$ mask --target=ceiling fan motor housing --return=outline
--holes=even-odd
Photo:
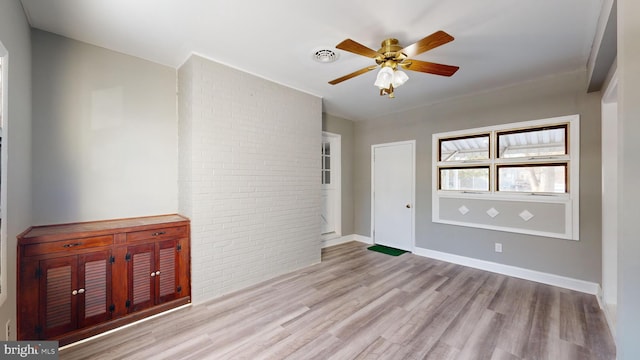
[[[395,70],[399,62],[403,61],[407,56],[400,51],[404,48],[400,45],[398,40],[393,38],[385,39],[381,44],[381,48],[377,52],[381,55],[376,59],[376,63],[385,67],[390,67]]]

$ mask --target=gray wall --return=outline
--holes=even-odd
[[[2,275],[7,280],[2,286],[0,300],[0,323],[2,327],[0,339],[5,339],[4,326],[9,319],[12,324],[12,340],[16,335],[16,276],[16,236],[31,224],[31,83],[31,48],[29,27],[19,0],[0,1],[0,40],[8,52],[9,62],[9,78],[8,97],[8,118],[4,119],[5,127],[1,146],[8,156],[1,161],[7,161],[7,183],[3,184],[7,189],[6,207],[7,211],[2,217],[2,245],[6,247],[6,260],[2,265]]]
[[[32,33],[33,59],[33,204],[35,224],[71,222],[172,213],[177,212],[177,142],[176,69],[34,29]]]
[[[618,212],[620,216],[618,225],[618,308],[617,339],[618,359],[623,360],[640,359],[640,343],[638,342],[640,331],[640,223],[638,219],[638,204],[640,204],[640,188],[637,183],[640,176],[640,142],[638,136],[640,129],[640,43],[640,2],[636,0],[618,0],[618,55],[617,60],[619,81],[618,90],[620,127],[618,137],[621,141],[619,152],[620,159],[618,170],[619,187]]]
[[[395,114],[387,118],[356,123],[354,165],[355,233],[370,236],[370,159],[371,145],[396,141],[416,140],[416,246],[422,248],[526,268],[600,283],[601,243],[600,153],[600,93],[586,94],[584,86],[586,79],[584,71],[541,79],[498,90],[468,96],[447,102]],[[442,132],[560,116],[580,113],[581,118],[580,209],[580,241],[575,241],[433,223],[431,210],[432,134]],[[502,242],[503,253],[494,253],[494,242]]]
[[[341,135],[341,193],[342,234],[344,236],[354,234],[354,210],[353,187],[353,167],[354,145],[354,122],[350,120],[324,113],[322,121],[322,130]]]

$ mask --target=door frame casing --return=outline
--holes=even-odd
[[[331,155],[331,181],[335,196],[334,202],[335,220],[335,231],[327,234],[321,234],[321,240],[326,241],[331,240],[342,236],[342,190],[341,153],[341,135],[325,131],[322,131],[323,143],[325,137],[335,140]],[[323,191],[324,187],[320,190]]]
[[[373,244],[375,244],[375,237],[374,233],[375,227],[375,199],[374,195],[375,191],[375,150],[378,148],[393,146],[407,145],[411,145],[412,149],[411,174],[412,172],[411,181],[411,218],[410,241],[410,250],[412,253],[415,249],[415,214],[416,204],[415,200],[416,188],[416,140],[407,140],[405,141],[400,141],[387,143],[375,144],[371,146],[371,185],[370,202],[371,206],[370,223],[370,234]]]

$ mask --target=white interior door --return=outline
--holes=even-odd
[[[410,251],[413,251],[414,241],[414,221],[415,153],[415,141],[402,142],[376,145],[372,145],[372,235],[374,243]]]
[[[321,233],[323,240],[333,239],[341,236],[341,135],[323,132],[321,155],[322,159],[321,166],[321,199],[322,203],[321,212]]]

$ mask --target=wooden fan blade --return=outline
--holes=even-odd
[[[360,55],[371,58],[375,58],[380,56],[380,54],[374,50],[367,47],[357,42],[350,39],[347,39],[336,45],[336,48],[354,53]]]
[[[405,62],[400,64],[404,69],[415,71],[434,74],[444,76],[452,76],[459,68],[458,66],[454,66],[435,63],[411,59],[407,59]]]
[[[349,74],[333,80],[329,82],[329,84],[334,85],[357,76],[365,73],[369,71],[373,70],[377,68],[377,66],[370,66],[365,68],[361,69]]]
[[[445,32],[440,30],[422,39],[415,43],[404,48],[400,52],[404,53],[408,57],[412,57],[425,52],[432,49],[445,44],[454,40],[452,36]]]

